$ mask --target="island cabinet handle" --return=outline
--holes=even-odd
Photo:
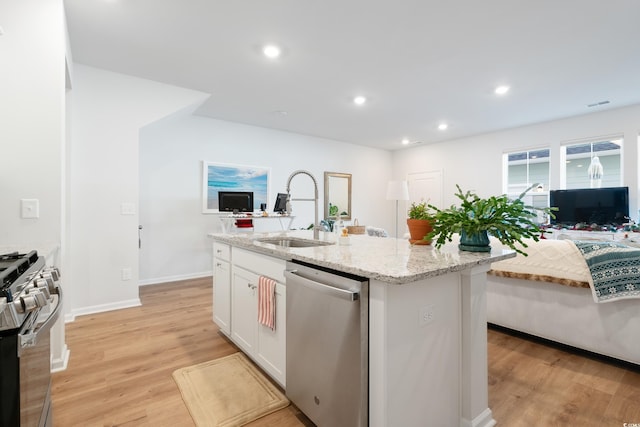
[[[252,285],[249,281],[249,283],[247,283],[247,287],[252,289],[256,289],[257,287],[256,285]]]

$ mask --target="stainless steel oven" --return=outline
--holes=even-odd
[[[20,369],[20,414],[21,421],[20,426],[52,426],[50,389],[51,383],[51,361],[50,331],[59,316],[60,306],[58,302],[53,313],[41,313],[37,323],[34,328],[23,328],[18,336],[19,344],[18,354]]]
[[[52,426],[50,390],[51,385],[50,360],[50,329],[59,317],[62,296],[57,269],[47,268],[43,257],[38,257],[36,250],[26,254],[15,253],[0,256],[0,426],[35,427]]]

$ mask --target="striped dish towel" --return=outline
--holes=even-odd
[[[258,282],[258,319],[259,323],[268,327],[272,330],[275,330],[275,291],[276,283],[274,280],[264,276],[260,276]]]

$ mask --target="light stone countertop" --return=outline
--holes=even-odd
[[[361,235],[349,235],[349,245],[341,245],[337,243],[337,236],[331,233],[320,232],[320,240],[332,242],[332,245],[300,248],[289,248],[256,241],[256,239],[268,237],[291,237],[313,239],[312,231],[303,230],[272,233],[246,233],[224,234],[212,233],[207,235],[216,241],[286,260],[297,260],[343,272],[378,280],[392,284],[404,284],[457,271],[465,270],[474,266],[488,264],[515,256],[515,251],[499,247],[493,248],[490,253],[479,253],[459,251],[455,242],[446,244],[438,250],[431,245],[411,245],[406,239],[384,238]]]

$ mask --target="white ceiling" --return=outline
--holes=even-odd
[[[80,63],[212,94],[196,114],[387,149],[401,148],[402,138],[429,143],[640,103],[640,0],[481,0],[65,0],[73,60]],[[265,58],[260,51],[264,43],[278,43],[285,52],[276,61]],[[497,97],[492,90],[501,83],[512,86],[507,96]],[[361,93],[369,99],[364,106],[353,105],[352,98]],[[450,123],[447,131],[436,129],[441,120]],[[589,108],[587,104],[609,101],[606,105]]]

